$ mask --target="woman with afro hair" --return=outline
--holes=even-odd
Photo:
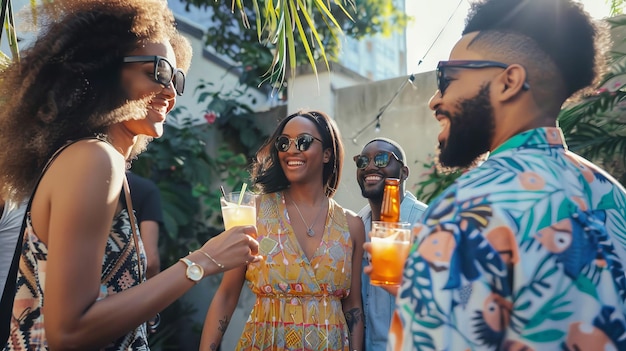
[[[147,144],[150,139],[162,136],[164,120],[184,90],[185,70],[190,66],[191,46],[176,30],[173,15],[163,0],[56,0],[42,7],[38,13],[44,16],[43,28],[33,45],[24,52],[20,63],[14,63],[3,74],[0,86],[0,175],[2,196],[18,202],[30,198],[21,239],[16,251],[11,279],[13,288],[5,289],[2,301],[12,300],[10,331],[4,350],[148,350],[146,322],[205,277],[258,260],[254,227],[236,227],[211,240],[161,273],[145,281],[145,252],[136,227],[125,176],[127,165]]]

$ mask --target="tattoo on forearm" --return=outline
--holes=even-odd
[[[346,321],[348,328],[349,332],[352,333],[355,325],[361,322],[362,320],[362,309],[360,308],[354,308],[344,313],[346,314],[345,315]]]
[[[224,318],[218,321],[218,330],[220,335],[219,336],[221,340],[226,331],[230,321],[228,317],[224,315]],[[215,343],[211,343],[209,347],[210,347],[210,351],[214,351],[218,350],[219,344],[219,342]]]
[[[230,321],[228,317],[224,315],[224,319],[218,321],[219,324],[218,329],[218,330],[221,334],[222,337],[224,335],[226,331]]]

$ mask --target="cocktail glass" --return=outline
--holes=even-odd
[[[402,278],[404,264],[408,256],[411,243],[411,227],[409,223],[401,222],[390,222],[374,221],[372,224],[372,229],[370,233],[371,241],[371,259],[372,271],[370,275],[370,283],[377,286],[394,285],[400,285]]]
[[[250,192],[234,192],[225,194],[225,196],[220,197],[220,202],[225,229],[227,230],[235,226],[242,226],[249,225],[256,226],[256,195]],[[242,198],[240,202],[240,194]]]

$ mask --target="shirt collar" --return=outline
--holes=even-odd
[[[564,136],[561,129],[557,127],[543,127],[525,131],[510,138],[490,153],[490,157],[494,155],[507,150],[523,148],[555,147],[567,149]]]

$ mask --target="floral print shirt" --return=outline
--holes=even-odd
[[[624,265],[626,261],[626,192],[621,185],[598,167],[567,150],[559,128],[538,128],[516,135],[495,150],[482,165],[463,175],[449,188],[431,203],[424,217],[424,223],[416,226],[419,238],[406,263],[403,282],[398,293],[387,350],[626,350],[626,281]]]

